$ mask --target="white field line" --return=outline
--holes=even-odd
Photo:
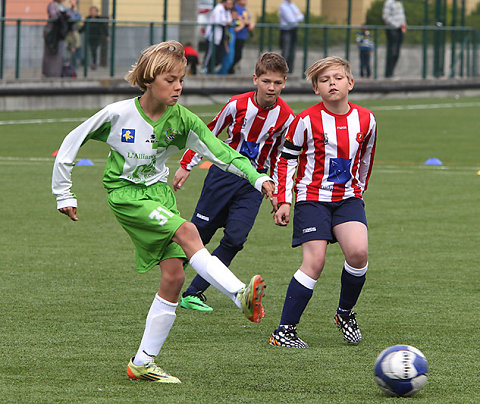
[[[457,103],[449,103],[427,104],[381,106],[371,107],[375,111],[390,111],[413,110],[439,109],[462,108],[468,107],[469,108],[480,107],[480,102],[461,102]],[[0,121],[0,125],[36,124],[62,123],[77,122],[85,121],[89,117],[79,117],[73,118],[55,118],[39,119],[17,120],[8,120]],[[210,113],[197,113],[196,115],[200,117],[211,117],[216,116],[214,112]]]

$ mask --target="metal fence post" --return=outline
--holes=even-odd
[[[273,48],[273,30],[272,26],[270,26],[268,32],[268,50],[271,52]]]
[[[323,48],[324,58],[328,56],[328,29],[326,26],[324,29]]]
[[[84,52],[84,59],[83,57],[84,62],[83,71],[85,79],[88,75],[89,55],[88,50],[89,47],[88,40],[90,28],[90,22],[87,18],[84,23],[85,24],[84,45],[84,49],[83,54]]]
[[[20,45],[21,25],[21,21],[19,18],[16,23],[16,47],[15,68],[15,78],[17,79],[19,78],[20,64]]]
[[[111,36],[111,40],[110,67],[110,77],[114,77],[115,71],[115,56],[116,34],[116,0],[113,0],[112,7],[112,17]]]
[[[429,9],[428,11],[429,0],[425,0],[424,13],[424,19],[423,40],[423,61],[422,74],[422,78],[425,79],[427,75],[427,61],[428,41],[428,31],[426,30],[426,26],[428,26],[428,15]]]
[[[453,0],[452,7],[452,22],[451,24],[454,29],[451,32],[451,57],[450,72],[450,76],[452,79],[455,75],[456,54],[456,35],[457,13],[457,0]]]
[[[150,45],[153,45],[154,43],[154,22],[150,22],[149,27],[149,33]]]
[[[473,59],[472,68],[472,75],[474,76],[478,76],[478,66],[477,62],[478,54],[478,41],[479,31],[475,30],[474,29],[473,36],[473,50],[472,55]]]
[[[266,0],[262,0],[262,8],[261,19],[260,38],[259,43],[260,49],[260,53],[262,53],[264,48],[264,30],[266,7]]]
[[[352,0],[349,0],[348,3],[347,22],[346,36],[345,49],[345,55],[346,60],[349,60],[350,40],[351,27],[350,29],[351,21],[351,16]]]
[[[168,0],[164,0],[164,4],[163,23],[163,41],[164,43],[167,39],[167,23],[168,17],[167,19],[168,7]]]
[[[374,73],[373,75],[374,79],[377,79],[378,75],[378,27],[375,27],[374,30]]]
[[[4,49],[5,40],[4,35],[5,37],[5,18],[6,0],[2,0],[1,10],[1,14],[0,35],[1,36],[0,41],[0,79],[3,79],[4,61],[4,55],[5,47]]]
[[[308,51],[309,31],[310,9],[310,0],[307,0],[306,5],[305,19],[304,34],[304,44],[303,49],[304,47],[303,62],[303,72],[305,72],[307,68]],[[304,73],[302,73],[302,76],[304,76]]]

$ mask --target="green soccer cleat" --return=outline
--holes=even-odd
[[[213,308],[209,306],[205,303],[206,301],[206,297],[201,293],[196,294],[198,295],[192,295],[182,296],[180,305],[182,308],[195,310],[209,312],[213,311]]]
[[[241,304],[242,310],[247,319],[258,324],[264,316],[265,318],[265,313],[261,300],[264,295],[265,283],[260,275],[255,275],[250,281],[249,285],[243,288],[237,293],[237,297]]]
[[[134,365],[132,357],[127,367],[127,373],[129,378],[132,379],[147,380],[155,382],[164,383],[182,383],[179,379],[175,377],[170,375],[153,362],[147,363],[142,366],[138,366]]]

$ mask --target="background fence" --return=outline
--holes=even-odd
[[[396,77],[411,78],[444,78],[478,76],[478,52],[479,32],[468,27],[422,26],[410,26],[407,35],[415,36],[416,41],[408,41],[404,44],[396,72]],[[182,40],[185,36],[182,32],[202,29],[205,25],[189,22],[180,22],[176,23],[143,21],[106,20],[90,21],[89,24],[108,24],[109,40],[102,42],[100,52],[100,67],[94,71],[89,66],[89,55],[88,42],[82,37],[81,63],[77,68],[77,77],[83,78],[96,77],[122,77],[137,59],[141,50],[151,44],[170,39]],[[43,29],[48,20],[36,19],[15,19],[1,18],[0,23],[0,79],[41,79],[41,69],[43,53]],[[296,75],[301,75],[305,68],[319,58],[331,55],[337,55],[345,57],[351,61],[355,71],[358,71],[359,57],[355,37],[361,26],[347,25],[306,24],[299,27],[299,40],[296,57],[296,65],[304,68],[297,70]],[[253,36],[247,43],[238,73],[251,74],[253,65],[259,53],[266,50],[279,51],[279,24],[258,23]],[[383,77],[385,62],[385,26],[366,26],[372,31],[375,47],[372,56],[373,79]],[[203,60],[204,43],[200,41],[197,45]]]

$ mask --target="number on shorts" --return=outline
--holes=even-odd
[[[154,220],[158,220],[158,225],[162,226],[167,222],[169,217],[173,217],[175,215],[162,207],[160,205],[159,207],[155,209],[150,213],[149,217]]]

